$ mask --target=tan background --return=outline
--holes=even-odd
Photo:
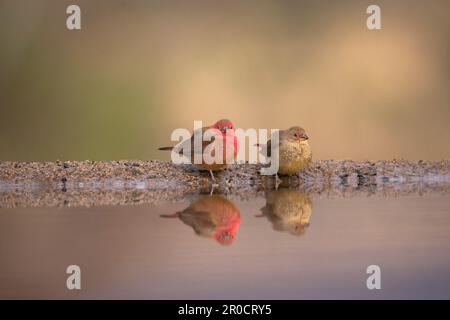
[[[191,128],[194,120],[203,120],[206,124],[224,116],[232,119],[239,128],[283,128],[296,124],[304,126],[310,136],[315,158],[379,159],[386,158],[437,159],[450,157],[450,1],[445,1],[228,1],[43,1],[6,0],[0,2],[0,160],[111,159],[168,159],[168,155],[158,153],[156,147],[170,143],[170,132],[177,127]],[[66,7],[72,3],[80,4],[82,11],[82,31],[68,31],[65,27]],[[383,31],[369,31],[366,27],[366,7],[373,2],[381,6]]]

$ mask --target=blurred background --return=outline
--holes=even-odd
[[[222,117],[230,118],[240,128],[284,128],[299,124],[307,130],[316,159],[450,159],[450,1],[378,1],[239,1],[37,0],[0,0],[0,160],[69,160],[169,159],[169,155],[156,150],[158,146],[171,144],[170,135],[175,128],[192,128],[194,119],[209,124]],[[366,27],[366,8],[370,3],[381,6],[382,30],[369,31]],[[81,8],[82,31],[66,30],[66,7],[77,3]]]

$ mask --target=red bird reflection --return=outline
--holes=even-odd
[[[176,213],[167,215],[161,215],[161,217],[168,218],[178,218],[187,225],[193,228],[196,234],[201,236],[215,239],[219,243],[223,245],[229,245],[233,243],[241,221],[240,218],[240,211],[231,201],[220,195],[210,195],[208,196],[201,196],[185,209]]]

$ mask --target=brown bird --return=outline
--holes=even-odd
[[[215,181],[215,178],[213,172],[224,168],[233,161],[236,157],[238,149],[238,140],[235,134],[233,123],[227,119],[221,119],[211,126],[201,128],[201,133],[202,143],[201,148],[195,149],[194,142],[195,131],[192,135],[190,139],[186,140],[179,145],[179,154],[183,155],[183,150],[190,150],[190,160],[195,166],[202,170],[209,170],[212,180]],[[215,147],[223,152],[222,155],[221,161],[214,162],[210,164],[206,163],[203,154],[208,145],[212,149],[211,156],[215,157]],[[213,132],[217,131],[216,135],[209,141],[204,141],[203,136],[207,130],[211,130]],[[172,151],[175,147],[162,147],[158,150]],[[201,156],[201,163],[195,163],[195,156],[196,154]]]
[[[308,142],[309,138],[304,129],[298,126],[294,126],[286,130],[279,130],[279,145],[274,147],[274,151],[279,151],[274,153],[273,157],[278,157],[279,168],[276,174],[276,187],[278,187],[280,181],[277,174],[291,176],[306,168],[312,162],[312,154],[310,146]],[[272,148],[272,140],[270,139],[267,143],[267,156],[272,158],[271,146]]]
[[[272,224],[274,230],[281,231],[287,231],[294,235],[299,235],[303,234],[309,225],[309,221],[312,213],[312,201],[306,194],[296,189],[281,188],[277,190],[273,190],[266,195],[266,205],[261,210],[262,214],[256,216],[259,217],[266,217]]]
[[[194,229],[195,233],[201,236],[215,239],[219,243],[223,245],[231,244],[235,239],[240,223],[240,211],[231,201],[220,195],[210,195],[208,196],[202,196],[192,203],[192,204],[182,211],[167,215],[161,215],[161,217],[168,218],[178,218],[186,224]]]

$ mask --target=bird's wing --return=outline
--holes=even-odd
[[[203,138],[205,132],[211,128],[205,127],[193,131],[195,132],[191,135],[190,139],[187,139],[182,142],[177,146],[178,152],[179,154],[187,156],[189,155],[185,154],[184,150],[190,150],[191,154],[191,157],[193,157],[196,150],[195,151],[195,145],[194,143],[195,139],[195,135],[198,134],[200,139],[202,143],[201,148],[201,150],[197,150],[199,153],[203,153],[203,151],[210,143],[214,142],[214,135],[211,140],[212,141],[204,141]]]
[[[180,215],[180,219],[186,224],[192,227],[197,234],[204,234],[207,230],[211,231],[215,229],[215,225],[211,219],[209,212],[196,210],[190,207],[189,207],[182,211]]]
[[[213,135],[210,141],[204,141],[203,138],[204,135],[207,130],[211,129],[212,128],[204,127],[202,128],[201,129],[201,141],[202,143],[201,150],[202,155],[204,151],[208,145],[214,142],[215,138]],[[193,155],[195,152],[194,137],[194,133],[191,138],[191,154]],[[201,151],[200,150],[197,150],[197,151]],[[198,130],[200,130],[199,128]]]

